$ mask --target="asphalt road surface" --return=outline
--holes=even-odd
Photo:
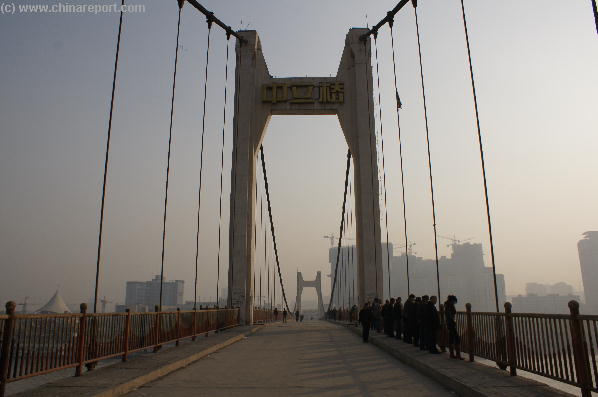
[[[149,396],[171,397],[188,396],[362,396],[439,396],[455,396],[451,392],[388,355],[376,347],[362,342],[358,336],[338,326],[322,321],[312,321],[297,323],[289,321],[289,323],[268,326],[244,340],[202,359],[187,367],[146,385],[127,395],[132,397]]]

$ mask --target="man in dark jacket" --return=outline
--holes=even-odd
[[[377,298],[374,298],[374,302],[371,306],[372,316],[372,323],[374,327],[378,333],[381,333],[382,327],[381,301]]]
[[[441,353],[437,350],[436,344],[437,333],[440,326],[439,316],[438,318],[438,312],[436,308],[437,298],[436,296],[432,296],[426,306],[425,315],[425,321],[426,335],[427,347],[430,353],[437,354]]]
[[[392,297],[390,301],[387,300],[385,304],[385,309],[383,314],[384,322],[384,330],[386,335],[390,337],[392,337],[394,332],[393,329],[393,311],[395,301]]]
[[[402,329],[402,306],[401,299],[402,298],[398,297],[393,307],[393,334],[397,339],[401,339]]]
[[[424,295],[418,303],[416,315],[419,339],[419,346],[421,351],[427,349],[427,343],[428,345],[427,336],[427,326],[425,317],[425,313],[429,298],[427,295]]]
[[[388,300],[386,300],[386,302],[381,306],[380,315],[381,315],[383,332],[386,334],[387,332],[387,319],[386,314],[388,310]]]
[[[362,332],[363,342],[368,342],[369,334],[370,329],[372,321],[372,311],[369,302],[366,302],[364,306],[359,313],[359,321],[362,326]]]
[[[456,318],[456,310],[455,305],[457,302],[457,297],[453,295],[449,295],[445,304],[445,316],[446,324],[448,331],[448,342],[449,346],[450,358],[456,358],[454,359],[464,360],[460,353],[460,337],[457,329]]]
[[[413,339],[412,328],[412,322],[413,320],[410,316],[414,302],[415,296],[411,293],[404,305],[403,310],[403,339],[405,343],[412,343]]]
[[[419,346],[420,338],[419,332],[418,317],[418,308],[421,303],[421,297],[416,297],[413,303],[410,308],[409,316],[411,320],[410,328],[411,327],[410,331],[412,336],[412,342],[415,346]]]

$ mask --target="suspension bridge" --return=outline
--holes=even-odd
[[[405,174],[401,130],[402,105],[395,40],[397,13],[413,13],[416,29],[412,36],[417,45],[427,156],[426,161],[430,196],[436,284],[429,287],[441,298],[452,292],[441,290],[436,216],[437,210],[427,95],[429,91],[422,54],[427,49],[422,39],[418,0],[402,0],[372,27],[348,29],[336,76],[276,77],[270,75],[258,30],[235,30],[195,0],[172,0],[173,12],[178,13],[172,70],[161,234],[160,293],[153,312],[98,313],[103,266],[104,221],[109,191],[109,168],[121,48],[127,16],[121,11],[118,25],[106,138],[97,244],[93,306],[81,305],[79,314],[17,315],[15,302],[7,302],[6,315],[0,316],[0,397],[12,386],[39,376],[72,370],[75,376],[59,384],[21,392],[25,395],[66,395],[79,386],[82,395],[161,395],[166,392],[176,395],[251,395],[329,394],[334,395],[389,395],[401,390],[417,395],[501,395],[508,386],[522,395],[560,395],[565,393],[517,375],[517,370],[572,386],[586,396],[598,391],[598,371],[595,358],[598,351],[598,316],[581,316],[576,302],[570,302],[570,315],[512,313],[510,304],[499,301],[491,211],[483,136],[465,3],[457,0],[461,13],[475,119],[493,278],[494,312],[475,312],[475,301],[455,317],[470,364],[458,362],[447,366],[453,375],[443,373],[444,357],[427,358],[376,335],[372,345],[361,345],[351,333],[358,318],[355,308],[383,297],[384,283],[390,288],[389,199],[401,201],[404,248],[412,247],[407,216],[409,184]],[[275,216],[285,208],[271,199],[266,149],[262,143],[270,118],[279,115],[332,115],[338,117],[347,147],[343,194],[339,199],[339,225],[329,303],[323,308],[334,315],[334,321],[287,322],[275,308],[278,295],[285,313],[292,313],[281,269],[287,259],[279,254]],[[163,286],[167,260],[169,189],[177,91],[180,54],[182,12],[200,13],[207,20],[199,172],[197,180],[193,310],[165,311]],[[200,267],[201,216],[204,197],[204,152],[219,151],[219,181],[216,274],[216,308],[198,308],[198,275]],[[226,37],[220,146],[207,148],[205,138],[210,63],[213,52],[211,40],[216,33]],[[399,143],[400,197],[389,198],[385,144],[390,130]],[[225,171],[230,173],[230,220],[227,245],[223,216]],[[381,79],[379,53],[392,52],[393,76],[387,81]],[[446,348],[448,333],[440,300],[439,347]],[[383,104],[380,85],[393,86],[395,102]],[[225,169],[227,131],[232,130],[231,170]],[[356,244],[344,256],[342,248],[349,229],[356,237]],[[384,125],[383,109],[396,112],[397,125]],[[405,255],[407,288],[401,295],[411,295],[409,255]],[[499,385],[486,388],[475,382],[480,376]],[[508,372],[470,363],[483,359]],[[390,35],[390,49],[377,42],[380,35]],[[221,285],[227,288],[226,304],[222,308],[219,293]],[[223,265],[223,247],[228,246],[228,267]],[[355,271],[351,284],[347,284],[347,271]],[[268,265],[269,251],[274,253],[274,265]],[[130,379],[117,378],[129,368]],[[231,99],[235,114],[226,113]],[[264,269],[255,265],[263,258]],[[264,179],[258,180],[257,169]]]

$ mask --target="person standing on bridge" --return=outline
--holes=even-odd
[[[424,308],[424,331],[426,334],[425,338],[426,340],[426,346],[430,353],[435,354],[439,354],[436,341],[437,339],[437,333],[440,327],[440,323],[438,315],[438,312],[436,308],[437,298],[436,296],[432,296],[427,303]]]
[[[381,304],[379,299],[378,298],[374,298],[374,302],[371,308],[372,314],[372,322],[374,327],[378,333],[381,333],[382,327],[382,321]]]
[[[389,302],[387,299],[384,304],[382,304],[380,312],[382,320],[382,327],[384,334],[388,334],[388,322]]]
[[[398,297],[393,307],[393,312],[392,316],[393,320],[393,334],[397,339],[401,339],[402,327],[402,306],[401,297]]]
[[[299,316],[300,314],[298,310],[296,310],[295,315],[296,322],[299,322]]]
[[[286,308],[283,311],[283,323],[286,323],[287,321],[287,313],[288,315]]]
[[[274,314],[274,318],[276,322],[278,319],[278,309],[276,308],[275,307],[273,312]]]
[[[456,296],[452,295],[449,295],[445,304],[445,318],[448,331],[448,339],[450,358],[456,358],[454,359],[464,360],[460,353],[460,337],[457,330],[456,321],[456,310],[455,305],[458,301]]]
[[[414,294],[410,294],[403,308],[403,314],[404,334],[403,339],[405,343],[413,343],[413,323],[415,319],[412,317],[411,313],[413,309],[414,304],[415,296]]]
[[[371,308],[369,302],[366,302],[364,306],[359,313],[359,321],[362,326],[362,332],[363,342],[367,344],[369,337],[369,333],[371,326],[372,321],[372,317],[373,317]]]
[[[424,322],[423,324],[424,316],[424,308],[428,303],[428,295],[423,295],[425,296],[415,298],[415,340],[414,345],[419,347],[420,350],[426,350],[426,333],[424,329]]]
[[[393,314],[395,299],[391,297],[390,301],[387,300],[385,305],[384,316],[383,314],[384,322],[384,330],[386,335],[390,337],[394,336],[393,323]]]

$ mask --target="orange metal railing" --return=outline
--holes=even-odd
[[[349,322],[358,322],[358,310],[354,309],[355,310],[340,308],[338,309],[333,309],[326,314],[327,318],[338,321]]]
[[[461,337],[461,349],[469,355],[470,361],[475,361],[475,356],[496,362],[501,369],[509,369],[510,374],[515,376],[518,369],[579,387],[583,397],[590,397],[592,392],[598,392],[598,315],[579,315],[579,304],[572,300],[569,304],[570,314],[513,313],[511,303],[505,303],[505,311],[500,313],[490,312],[473,312],[470,304],[465,305],[467,310],[456,314],[457,329]],[[444,352],[447,344],[448,336],[442,305],[439,313],[441,327],[438,337],[438,344]],[[349,311],[340,309],[334,314],[337,321],[352,321]]]
[[[253,323],[256,324],[263,324],[271,322],[278,321],[278,318],[275,318],[275,316],[273,310],[257,308],[254,308],[253,313]],[[280,319],[282,316],[280,313],[278,316]]]
[[[239,309],[215,309],[187,311],[91,314],[86,313],[86,305],[81,305],[81,314],[47,314],[31,315],[14,313],[14,302],[8,302],[7,307],[7,315],[0,316],[0,396],[4,396],[4,390],[7,383],[67,368],[75,368],[77,377],[82,373],[84,366],[93,367],[98,361],[119,356],[125,361],[131,352],[153,348],[156,352],[163,344],[176,343],[185,338],[194,338],[198,335],[239,325]]]
[[[463,350],[469,353],[471,361],[475,355],[495,362],[502,368],[509,367],[511,375],[516,375],[517,369],[529,372],[579,387],[583,396],[590,396],[592,391],[598,392],[598,371],[596,361],[598,330],[598,316],[579,315],[579,303],[573,301],[569,302],[570,315],[554,314],[512,313],[510,302],[505,304],[505,313],[471,313],[471,306],[467,305],[468,311],[457,313],[457,324],[462,336]]]

